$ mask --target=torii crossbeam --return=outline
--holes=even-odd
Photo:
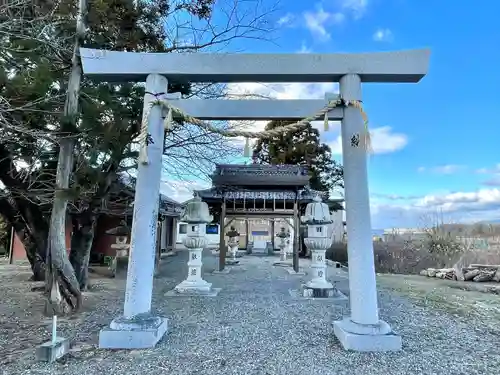
[[[393,52],[348,54],[181,54],[142,53],[106,51],[81,48],[81,54],[84,74],[96,80],[114,82],[146,81],[145,110],[156,99],[169,100],[184,112],[199,119],[222,120],[302,119],[325,106],[325,100],[184,100],[165,94],[169,82],[340,82],[340,94],[345,101],[361,100],[361,83],[376,82],[398,82],[415,83],[424,77],[428,70],[430,50],[426,49]],[[351,316],[334,323],[334,331],[344,348],[361,351],[376,351],[397,350],[401,348],[401,338],[393,333],[389,325],[379,318],[373,254],[366,155],[366,149],[356,142],[364,131],[364,122],[358,109],[350,106],[333,110],[327,116],[332,120],[341,120],[348,246],[350,299]],[[130,256],[123,316],[113,320],[110,328],[101,330],[99,344],[103,348],[142,348],[155,346],[167,330],[167,319],[151,316],[151,300],[154,267],[157,211],[161,176],[164,133],[161,107],[156,106],[151,109],[148,131],[153,141],[146,146],[150,162],[138,166]]]

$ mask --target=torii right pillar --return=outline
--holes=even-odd
[[[347,230],[348,240],[348,250],[350,302],[350,316],[333,323],[335,334],[345,349],[359,351],[396,351],[401,349],[401,337],[394,333],[388,323],[379,319],[373,245],[370,212],[367,167],[367,151],[364,143],[365,125],[360,110],[352,106],[347,106],[344,110],[344,115],[341,125],[342,148],[344,175]],[[361,77],[356,74],[347,74],[340,78],[340,96],[347,101],[354,100],[361,101]]]

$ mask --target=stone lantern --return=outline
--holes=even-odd
[[[228,246],[232,259],[229,259],[225,262],[229,265],[236,265],[240,262],[236,259],[239,245],[239,239],[240,233],[236,230],[234,226],[231,226],[230,229],[227,234],[228,238]]]
[[[115,249],[115,253],[109,266],[112,272],[112,276],[118,278],[126,278],[127,274],[128,262],[129,258],[130,246],[129,239],[131,232],[130,228],[127,226],[126,221],[122,220],[119,226],[110,229],[105,232],[107,235],[114,236],[115,240],[115,243],[110,245],[111,249]]]
[[[288,246],[287,241],[290,237],[290,233],[289,231],[285,231],[285,227],[281,227],[279,233],[275,236],[279,238],[280,238],[279,249],[280,247],[280,262],[286,262],[287,258],[287,248]]]
[[[306,247],[311,251],[312,257],[311,264],[312,278],[305,284],[303,292],[305,297],[332,297],[336,296],[337,292],[333,285],[327,281],[326,276],[327,266],[325,257],[326,251],[331,244],[332,240],[328,233],[328,225],[333,222],[331,218],[329,208],[327,204],[323,203],[320,197],[316,196],[313,202],[307,205],[305,215],[301,217],[301,221],[307,225],[308,236],[304,240]]]
[[[200,197],[196,195],[192,201],[188,203],[186,208],[180,220],[188,224],[187,234],[183,241],[184,246],[189,250],[189,259],[187,263],[188,269],[187,279],[176,286],[174,290],[179,293],[210,293],[212,290],[212,284],[202,279],[201,275],[202,265],[202,252],[207,243],[206,234],[206,224],[211,222],[213,218],[209,213],[208,205],[202,201]]]

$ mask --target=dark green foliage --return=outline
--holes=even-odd
[[[68,195],[73,216],[93,214],[98,215],[104,202],[110,198],[111,185],[116,181],[118,173],[134,166],[136,153],[131,151],[131,144],[139,132],[142,113],[144,89],[142,85],[128,83],[120,84],[97,84],[83,78],[79,103],[80,114],[75,128],[72,121],[62,118],[74,43],[76,2],[72,0],[64,0],[57,2],[36,0],[13,5],[6,16],[0,15],[0,64],[0,158],[0,179],[11,196],[4,194],[0,199],[0,208],[10,213],[5,217],[11,222],[16,222],[16,231],[24,229],[26,241],[36,242],[40,258],[44,257],[49,218],[54,189],[58,152],[58,140],[62,137],[73,137],[77,139],[74,155],[74,164],[69,189],[63,193]],[[86,18],[88,31],[82,43],[86,47],[115,50],[169,52],[165,29],[165,19],[173,10],[169,1],[138,1],[136,7],[133,0],[91,0]],[[214,0],[183,1],[180,8],[201,19],[209,17]],[[190,93],[190,85],[171,85],[168,90]],[[75,230],[82,224],[77,219]]]
[[[282,136],[258,140],[254,149],[253,154],[254,160],[263,164],[288,164],[308,166],[310,169],[310,188],[321,191],[330,191],[335,187],[343,187],[343,170],[342,166],[332,159],[331,151],[328,145],[320,142],[319,133],[317,129],[313,128],[310,123],[302,131],[294,133],[287,133]],[[288,121],[272,121],[267,124],[266,129],[267,130],[293,123]]]

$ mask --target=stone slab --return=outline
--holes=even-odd
[[[401,337],[393,332],[386,334],[371,334],[373,335],[351,333],[346,330],[345,331],[342,320],[333,322],[334,333],[344,349],[361,352],[377,352],[398,351],[402,349],[402,341]]]
[[[306,272],[303,270],[299,268],[299,271],[297,272],[292,268],[285,268],[285,269],[289,274],[294,275],[306,275]]]
[[[279,262],[275,262],[274,261],[273,266],[280,267],[293,267],[293,264],[289,262],[285,261],[277,261]]]
[[[232,268],[226,267],[222,270],[223,271],[217,270],[212,271],[212,274],[226,274],[230,273],[231,269]]]
[[[216,297],[222,289],[223,288],[211,288],[211,290],[207,292],[201,292],[191,291],[179,292],[174,289],[171,290],[166,293],[165,294],[166,297]]]
[[[51,363],[61,358],[65,355],[70,351],[70,340],[62,337],[56,337],[56,339],[54,342],[50,341],[44,343],[37,347],[35,355],[37,360]]]
[[[296,299],[318,301],[332,303],[340,307],[344,308],[348,307],[349,303],[348,297],[341,292],[337,291],[338,292],[334,297],[319,298],[304,296],[303,289],[290,289],[289,292],[290,296]]]
[[[240,261],[238,260],[226,259],[226,265],[232,266],[236,266],[240,265]]]
[[[118,324],[114,327],[112,322],[111,326],[101,329],[99,336],[99,349],[141,349],[154,348],[167,332],[168,330],[168,318],[155,318],[153,323],[151,323],[151,319],[148,323],[141,324],[140,322],[132,325]]]

